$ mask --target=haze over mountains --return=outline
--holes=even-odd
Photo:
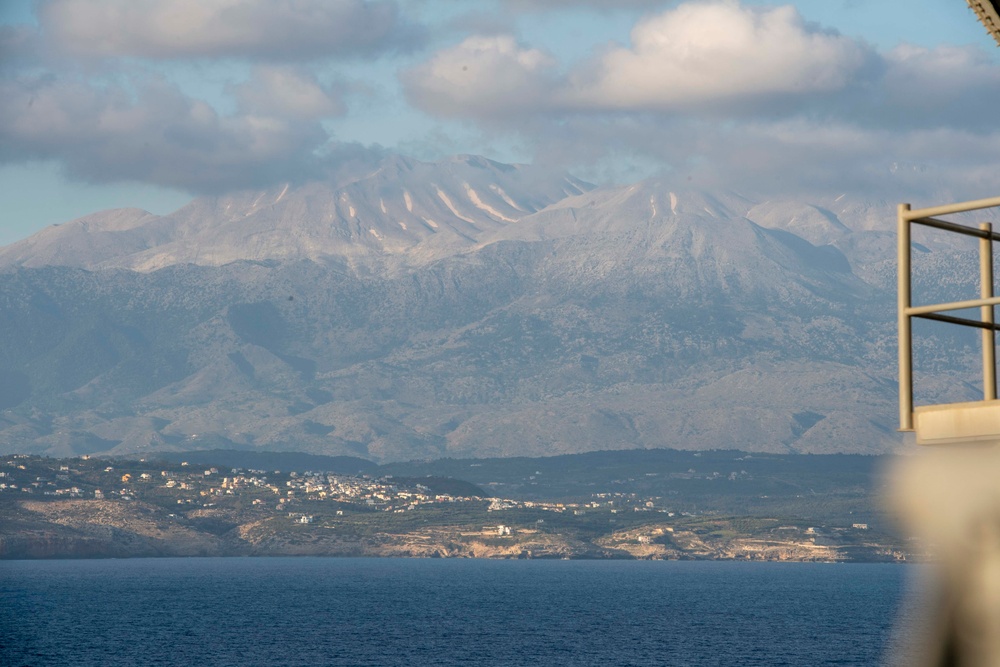
[[[195,200],[167,217],[132,209],[99,212],[43,231],[0,250],[0,451],[59,454],[236,448],[356,455],[378,461],[444,457],[539,455],[637,447],[722,448],[777,452],[886,452],[895,448],[894,202],[857,200],[843,194],[808,200],[767,201],[732,192],[704,193],[664,180],[598,189],[569,176],[467,156],[430,164],[390,155],[376,169],[330,181]],[[918,343],[918,367],[934,371],[918,383],[918,395],[927,400],[975,398],[964,358],[943,354],[947,347],[967,352],[975,342],[932,329]],[[960,286],[975,270],[975,255],[921,238],[918,289],[929,298]]]

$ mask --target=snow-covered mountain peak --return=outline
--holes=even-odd
[[[476,156],[459,156],[432,163],[390,154],[375,170],[339,175],[335,182],[285,183],[264,189],[196,199],[168,216],[155,216],[133,209],[105,211],[45,231],[0,250],[0,265],[32,266],[61,265],[89,268],[117,267],[148,271],[176,264],[220,265],[239,260],[333,260],[355,266],[359,262],[377,262],[421,248],[414,256],[432,258],[474,245],[480,237],[590,187],[578,179],[526,165],[507,165]]]

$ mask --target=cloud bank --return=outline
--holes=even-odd
[[[1000,139],[991,110],[1000,107],[1000,67],[992,56],[974,47],[902,45],[887,51],[805,20],[793,6],[746,6],[735,0],[670,3],[636,0],[614,4],[597,0],[496,0],[456,19],[420,25],[404,13],[407,4],[387,0],[37,0],[38,26],[0,26],[0,164],[42,159],[60,163],[73,178],[89,182],[139,181],[197,192],[216,192],[329,175],[337,160],[365,160],[358,146],[335,136],[339,126],[425,125],[399,144],[473,153],[477,146],[511,146],[524,157],[595,180],[630,180],[655,170],[703,185],[758,191],[947,189],[979,197],[1000,190]],[[560,61],[555,43],[531,43],[517,30],[537,12],[596,12],[624,7],[652,11],[635,21],[626,43],[597,43],[579,60]],[[185,88],[178,70],[240,73],[218,87],[218,99],[201,99],[199,87]],[[356,66],[384,62],[379,78],[351,79]],[[501,34],[472,19],[497,17],[497,7],[507,10]],[[359,90],[374,91],[359,108]]]
[[[328,56],[368,54],[411,47],[417,36],[417,30],[401,21],[395,2],[355,0],[41,0],[38,12],[40,25],[61,48],[74,55],[105,57],[131,57],[161,59],[236,57],[290,60]]]
[[[40,0],[37,5],[38,26],[3,26],[0,35],[0,164],[47,159],[59,163],[70,178],[89,183],[142,182],[200,193],[215,193],[286,181],[322,177],[336,169],[335,159],[356,159],[357,145],[337,145],[324,123],[342,117],[349,110],[343,91],[319,78],[317,63],[333,64],[408,50],[416,45],[421,30],[403,19],[396,3],[385,0]],[[188,93],[170,79],[169,61],[186,61],[211,67],[222,61],[249,66],[249,76],[222,89],[232,103],[227,111]]]
[[[665,170],[716,185],[764,189],[913,187],[998,188],[1000,180],[988,166],[995,161],[1000,141],[992,114],[972,111],[996,108],[1000,101],[1000,68],[982,50],[966,47],[921,48],[905,45],[883,54],[867,43],[805,22],[794,7],[744,6],[734,1],[686,3],[645,17],[635,24],[628,44],[608,45],[583,62],[565,64],[510,36],[470,37],[400,74],[409,102],[440,118],[460,118],[493,132],[516,136],[540,159],[592,167],[598,174],[609,154],[659,162]],[[900,163],[922,166],[899,169]]]
[[[531,113],[540,111],[551,104],[550,88],[556,82],[553,71],[556,61],[542,50],[522,47],[511,36],[472,36],[455,46],[441,51],[427,62],[408,71],[402,80],[405,91],[414,104],[433,114],[448,117],[499,118],[514,113]]]
[[[470,37],[456,46],[441,50],[425,63],[406,71],[401,77],[412,102],[432,113],[467,117],[491,116],[494,105],[479,103],[484,96],[500,103],[508,110],[518,109],[528,113],[556,110],[561,113],[614,111],[637,112],[684,112],[718,108],[737,115],[756,108],[755,104],[771,107],[777,102],[794,103],[796,98],[840,92],[879,63],[877,54],[866,44],[806,25],[794,7],[750,8],[731,2],[715,3],[691,3],[641,20],[633,29],[629,46],[611,46],[590,60],[557,73],[557,62],[539,50],[518,44],[510,36]]]
[[[132,81],[128,87],[118,85],[94,86],[80,82],[43,78],[0,82],[0,141],[6,161],[52,159],[61,161],[71,176],[85,182],[141,181],[206,193],[292,179],[313,167],[309,157],[314,149],[328,138],[318,123],[294,123],[274,117],[249,113],[224,117],[206,103],[191,99],[163,80]]]
[[[568,89],[563,93],[569,103],[578,108],[672,111],[774,96],[791,96],[842,90],[871,56],[869,48],[843,36],[807,28],[795,9],[789,6],[759,9],[727,4],[688,4],[639,22],[631,33],[631,46],[612,48],[592,62],[574,70],[567,81]]]
[[[243,110],[254,114],[305,121],[327,117],[339,116],[346,112],[346,107],[338,92],[329,86],[323,86],[314,74],[304,69],[285,66],[262,65],[254,68],[251,80],[230,88]]]

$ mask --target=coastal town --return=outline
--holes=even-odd
[[[335,516],[343,516],[345,511],[378,511],[399,513],[416,510],[422,506],[458,503],[487,504],[486,512],[521,509],[582,515],[585,511],[606,508],[612,515],[624,511],[643,512],[656,511],[672,517],[676,513],[657,507],[655,498],[638,498],[635,493],[595,493],[595,500],[583,503],[544,502],[492,497],[474,485],[448,480],[428,478],[425,483],[411,480],[401,483],[391,476],[350,475],[311,471],[291,471],[209,467],[204,468],[181,462],[180,466],[142,460],[105,465],[103,461],[85,456],[53,464],[51,459],[15,454],[0,463],[0,494],[27,494],[30,498],[53,499],[87,498],[124,501],[142,500],[169,507],[174,502],[183,512],[192,507],[210,508],[225,504],[242,507],[246,506],[298,515],[296,511],[336,505]],[[436,492],[443,484],[463,492]]]
[[[214,555],[308,555],[429,557],[719,559],[835,561],[851,560],[902,561],[919,556],[919,548],[858,522],[827,525],[792,522],[783,517],[725,516],[714,510],[680,511],[662,497],[626,492],[596,492],[585,498],[544,500],[493,496],[475,484],[449,477],[406,477],[323,471],[266,470],[177,462],[107,459],[84,456],[66,460],[14,454],[0,459],[0,558]]]

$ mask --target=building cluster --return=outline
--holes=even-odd
[[[303,503],[330,502],[334,513],[340,514],[351,506],[380,511],[402,513],[424,506],[446,503],[487,502],[489,512],[520,510],[539,510],[580,516],[592,511],[628,512],[655,511],[674,514],[656,506],[660,499],[639,498],[633,493],[599,493],[586,502],[571,503],[456,496],[436,492],[422,484],[399,484],[391,477],[354,476],[327,472],[287,472],[235,468],[197,467],[183,463],[170,469],[157,469],[152,462],[145,469],[144,462],[84,461],[79,465],[72,460],[67,464],[49,459],[17,455],[0,462],[0,492],[32,493],[47,496],[127,501],[139,498],[192,507],[212,507],[231,499],[247,507],[287,512],[290,517],[301,523],[311,523],[310,515],[304,511]]]
[[[154,469],[136,470],[134,462],[89,464],[84,471],[61,465],[55,475],[52,459],[16,455],[0,461],[0,492],[34,493],[42,495],[108,500],[167,499],[172,503],[205,507],[215,506],[226,497],[238,497],[249,501],[251,507],[262,507],[285,511],[305,501],[361,505],[368,509],[404,512],[422,505],[476,501],[481,503],[484,499],[436,493],[424,485],[405,486],[395,483],[391,477],[377,478],[308,471],[303,473],[244,469],[195,468],[183,463],[171,470]],[[72,476],[76,484],[66,484]],[[294,513],[297,520],[306,515]]]
[[[84,494],[84,490],[78,486],[71,484],[70,478],[71,469],[66,465],[60,465],[57,470],[44,475],[39,475],[29,470],[23,461],[31,458],[25,455],[15,455],[3,462],[2,467],[8,470],[0,470],[0,493],[8,492],[67,498],[81,498]]]
[[[219,496],[259,490],[269,493],[276,509],[283,510],[296,503],[304,501],[324,501],[349,504],[362,504],[368,507],[391,511],[402,512],[426,504],[468,501],[482,499],[433,493],[429,488],[418,484],[413,488],[397,485],[389,478],[374,478],[367,476],[355,476],[313,471],[287,473],[287,479],[270,481],[265,471],[233,469],[230,477],[224,477],[217,487],[211,486],[203,490],[201,494]],[[264,498],[259,497],[254,500],[259,504],[269,504]]]

